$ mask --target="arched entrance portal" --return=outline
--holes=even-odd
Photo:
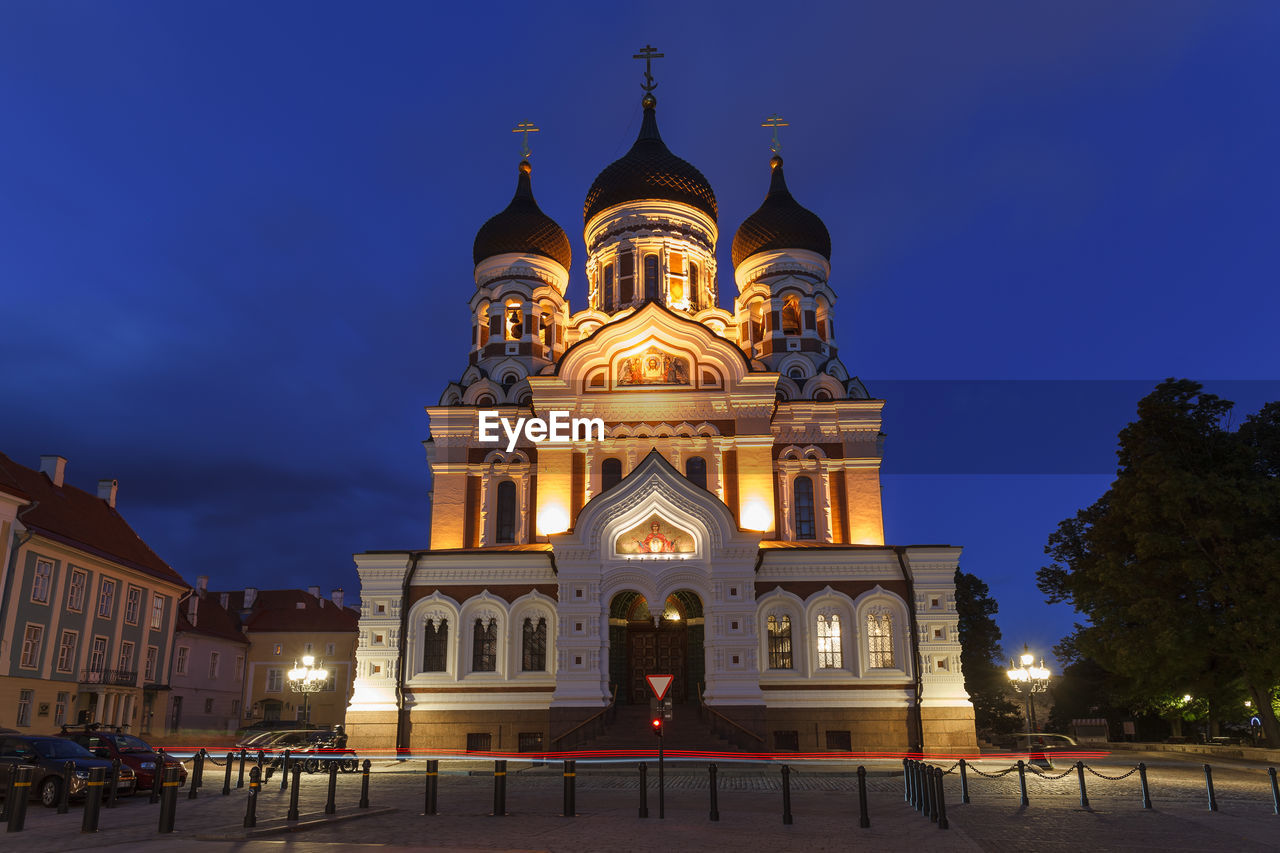
[[[696,700],[699,687],[705,679],[703,606],[699,596],[690,590],[680,590],[667,597],[661,612],[654,613],[644,596],[634,590],[616,594],[610,604],[609,633],[609,668],[611,688],[617,689],[617,702],[621,704],[645,704],[651,695],[645,676],[652,674],[672,674],[674,678],[669,694],[675,704]]]

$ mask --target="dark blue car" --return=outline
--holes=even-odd
[[[90,770],[96,767],[104,767],[109,778],[112,762],[98,758],[77,743],[60,737],[5,734],[0,739],[0,793],[5,792],[16,767],[26,765],[36,767],[30,791],[46,806],[56,806],[61,796],[64,765],[70,759],[74,766],[70,789],[70,797],[82,796],[86,790]],[[136,786],[136,776],[130,768],[122,765],[117,790],[119,794],[132,794]]]

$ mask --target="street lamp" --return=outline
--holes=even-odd
[[[1024,643],[1024,650],[1018,662],[1011,660],[1007,675],[1015,691],[1025,696],[1027,712],[1027,733],[1031,734],[1035,728],[1033,695],[1047,690],[1050,675],[1041,658],[1039,666],[1034,665],[1034,657]]]
[[[303,725],[309,725],[309,695],[318,692],[326,685],[329,675],[328,671],[321,665],[317,665],[315,657],[311,655],[304,655],[301,666],[295,662],[294,668],[289,671],[287,675],[291,692],[301,693],[303,697]]]

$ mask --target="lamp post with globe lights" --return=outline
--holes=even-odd
[[[330,673],[321,664],[317,664],[316,658],[311,655],[304,655],[300,666],[295,663],[295,667],[288,672],[287,677],[291,691],[302,694],[304,702],[302,720],[304,726],[309,725],[309,695],[318,692],[326,685]]]
[[[1024,650],[1017,662],[1011,660],[1007,675],[1014,689],[1025,697],[1027,712],[1027,733],[1031,734],[1035,729],[1034,703],[1033,698],[1034,694],[1046,691],[1050,677],[1050,673],[1041,660],[1038,666],[1034,664],[1035,658],[1024,643]]]

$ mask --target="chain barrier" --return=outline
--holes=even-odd
[[[1108,776],[1097,771],[1085,764],[1083,768],[1093,775],[1099,778],[1110,781],[1118,781],[1123,780],[1131,776],[1140,769],[1136,766],[1124,774],[1117,776]]]
[[[1043,772],[1032,764],[1028,763],[1025,768],[1039,777],[1049,780],[1056,780],[1061,779],[1068,775],[1075,769],[1074,766],[1070,767],[1062,773],[1058,775],[1051,775]]]
[[[211,753],[204,751],[205,761],[212,763],[216,766],[221,767],[225,766],[226,762],[219,762],[215,759]]]
[[[994,773],[986,773],[980,770],[972,764],[969,764],[967,769],[981,776],[994,779],[1000,778],[1012,772],[1016,771],[1016,766],[1012,766],[1002,771]]]
[[[943,775],[951,774],[953,772],[959,767],[959,761],[956,761],[951,767],[941,771]]]

